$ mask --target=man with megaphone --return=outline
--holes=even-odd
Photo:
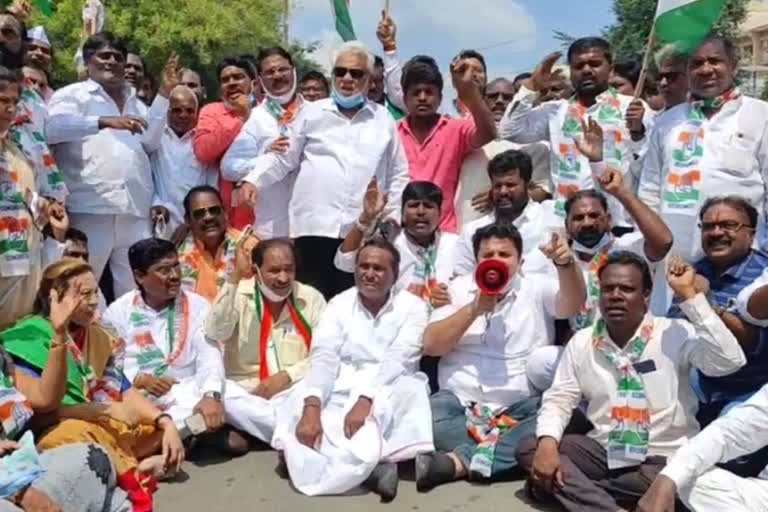
[[[585,283],[566,240],[555,234],[540,249],[557,269],[557,280],[542,275],[523,277],[519,272],[524,245],[520,232],[512,223],[494,223],[478,230],[472,240],[477,265],[474,273],[458,277],[449,285],[450,303],[434,311],[424,335],[424,355],[441,357],[439,365],[440,391],[431,397],[435,452],[416,456],[416,486],[421,492],[455,479],[485,480],[516,468],[514,453],[518,440],[534,431],[539,399],[526,374],[526,363],[535,350],[552,344],[554,337],[554,320],[568,318],[578,312],[586,298]]]

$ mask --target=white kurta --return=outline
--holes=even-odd
[[[163,376],[175,378],[178,382],[167,395],[156,399],[151,397],[157,406],[170,415],[178,429],[184,427],[186,419],[194,414],[194,409],[205,393],[214,391],[222,394],[227,423],[260,439],[270,439],[274,411],[263,407],[266,401],[247,392],[235,382],[226,380],[222,354],[216,343],[206,338],[204,334],[204,323],[211,309],[208,301],[199,295],[189,292],[179,292],[186,293],[189,303],[186,347]],[[171,345],[168,338],[168,309],[156,311],[145,304],[138,291],[132,291],[122,296],[109,306],[103,317],[103,324],[113,329],[125,343],[124,375],[132,382],[140,373],[140,346],[132,336],[131,313],[144,315],[149,325],[148,329],[156,346],[167,358],[171,351]],[[132,306],[138,295],[138,306]]]
[[[372,315],[362,304],[355,287],[331,299],[314,334],[308,375],[293,390],[278,412],[273,447],[284,452],[288,469],[293,485],[305,495],[343,494],[364,482],[379,462],[409,460],[417,454],[434,451],[431,414],[426,376],[416,372],[422,346],[422,336],[428,320],[427,305],[413,294],[402,292],[392,297],[376,316]],[[304,399],[311,396],[319,397],[323,405],[322,417],[323,435],[318,450],[312,449],[298,442],[295,431],[302,414]],[[345,438],[343,425],[346,414],[361,396],[370,397],[373,402],[370,416],[362,428],[350,439]]]

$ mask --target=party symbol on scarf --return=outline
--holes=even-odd
[[[579,177],[581,170],[580,156],[577,152],[577,149],[574,145],[562,143],[559,146],[560,159],[558,157],[558,174],[564,177],[577,178]]]
[[[701,181],[701,173],[697,170],[693,170],[682,174],[670,173],[667,179],[667,187],[664,193],[664,199],[669,203],[699,202],[700,196],[699,186]]]
[[[699,143],[703,135],[703,130],[700,129],[695,132],[684,131],[679,134],[678,141],[681,147],[674,149],[672,155],[676,166],[683,167],[693,165],[703,154],[703,148]]]

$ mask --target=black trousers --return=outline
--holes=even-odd
[[[343,240],[339,239],[322,237],[299,237],[294,240],[297,259],[297,278],[299,282],[312,286],[322,293],[327,300],[344,291],[354,286],[354,275],[338,270],[334,264],[334,257]]]

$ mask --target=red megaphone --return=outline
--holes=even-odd
[[[509,282],[510,276],[509,269],[506,263],[502,261],[494,259],[490,259],[484,261],[478,265],[475,274],[475,280],[481,292],[486,295],[499,295]]]

